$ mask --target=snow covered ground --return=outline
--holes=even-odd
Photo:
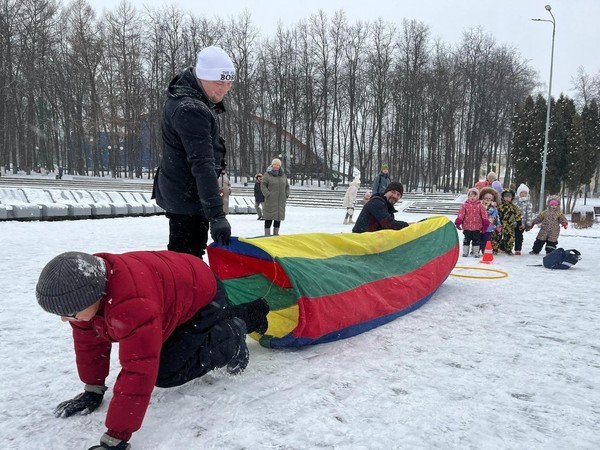
[[[156,389],[142,428],[130,440],[134,449],[279,449],[596,449],[600,447],[600,314],[598,266],[600,251],[600,224],[590,229],[561,231],[560,246],[580,250],[584,259],[569,271],[553,271],[537,266],[542,256],[496,256],[489,268],[508,272],[507,278],[493,280],[450,277],[425,306],[380,328],[346,340],[294,350],[266,350],[249,338],[251,361],[245,373],[235,378],[219,371],[175,389]],[[40,270],[53,256],[67,250],[119,252],[167,247],[167,219],[159,217],[53,222],[0,222],[0,358],[3,376],[0,385],[0,442],[9,449],[85,449],[99,442],[108,400],[94,414],[59,420],[52,415],[53,407],[83,390],[76,374],[69,326],[43,311],[36,303],[34,290]],[[342,222],[345,209],[289,208],[281,233],[324,232],[351,232]],[[230,216],[235,236],[260,235],[263,223],[252,216]],[[524,252],[529,252],[538,229],[525,234]],[[485,267],[473,258],[460,258],[458,265]],[[482,276],[495,274],[456,268],[455,273]],[[396,218],[415,222],[425,216],[399,213]],[[115,359],[108,384],[112,385],[119,368]]]

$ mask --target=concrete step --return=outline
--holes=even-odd
[[[27,176],[9,176],[0,176],[0,188],[37,189],[48,191],[71,191],[76,195],[83,195],[82,192],[95,192],[97,197],[102,197],[102,192],[113,193],[120,193],[130,199],[140,195],[149,200],[152,189],[153,180],[138,180],[73,176],[65,176],[59,180],[51,177]],[[399,204],[402,213],[449,214],[457,214],[460,207],[460,194],[441,193],[405,193],[402,200],[408,204],[403,210]],[[326,208],[343,208],[342,203],[347,188],[340,188],[335,190],[295,185],[290,187],[290,195],[287,204],[292,206]],[[250,182],[246,187],[240,184],[233,184],[231,197],[244,198],[247,204],[253,203],[254,195],[254,183]],[[92,208],[92,215],[104,215],[108,217],[118,215],[125,215],[129,213],[121,210],[108,213],[110,201],[106,200],[102,209],[100,203],[96,209]],[[15,215],[8,202],[4,201],[4,210],[0,212],[0,220]],[[40,216],[54,214],[57,218],[62,215],[58,206],[47,209],[42,208]],[[369,188],[362,187],[358,190],[356,209],[362,208],[364,194]],[[152,211],[152,206],[149,201],[140,203],[144,205],[144,213]],[[136,206],[135,214],[140,214],[141,209]],[[154,205],[155,213],[163,212]],[[64,203],[75,203],[72,201],[64,201]]]

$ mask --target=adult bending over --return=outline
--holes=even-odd
[[[362,209],[354,226],[352,231],[355,233],[370,232],[385,229],[393,229],[398,230],[408,226],[408,222],[399,221],[395,220],[394,215],[395,211],[394,206],[396,202],[402,198],[403,192],[403,187],[401,183],[397,182],[391,182],[386,188],[384,193],[374,193]]]

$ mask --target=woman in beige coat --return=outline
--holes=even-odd
[[[353,181],[350,184],[346,192],[343,200],[342,205],[347,208],[346,214],[343,224],[354,224],[354,221],[352,219],[358,191],[361,182],[359,178],[355,177]]]
[[[265,221],[264,228],[265,237],[271,235],[271,225],[273,225],[273,235],[278,235],[281,223],[285,218],[286,201],[289,196],[289,187],[286,175],[281,167],[281,161],[275,158],[263,176],[261,184],[261,189],[265,198],[263,206],[263,217]]]

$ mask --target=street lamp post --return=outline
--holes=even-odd
[[[94,153],[93,145],[94,139],[92,138],[89,139],[90,144],[89,149],[89,161],[92,167],[92,175],[96,175],[96,169],[94,161],[95,160]]]
[[[107,146],[108,154],[108,169],[109,173],[110,173],[112,169],[112,177],[114,178],[113,158],[112,150],[112,146],[110,145]]]
[[[123,161],[124,160],[123,155],[123,146],[120,146],[119,149],[120,150],[119,155],[119,166],[118,178],[121,178],[122,176],[122,168],[121,164]]]
[[[541,179],[539,206],[539,211],[544,210],[545,198],[545,182],[549,136],[551,108],[551,92],[552,86],[553,64],[555,33],[555,26],[556,24],[555,19],[551,11],[551,6],[546,4],[545,8],[551,16],[553,20],[543,19],[531,19],[535,21],[551,22],[553,26],[552,37],[549,86],[548,91],[547,107],[545,133]]]

